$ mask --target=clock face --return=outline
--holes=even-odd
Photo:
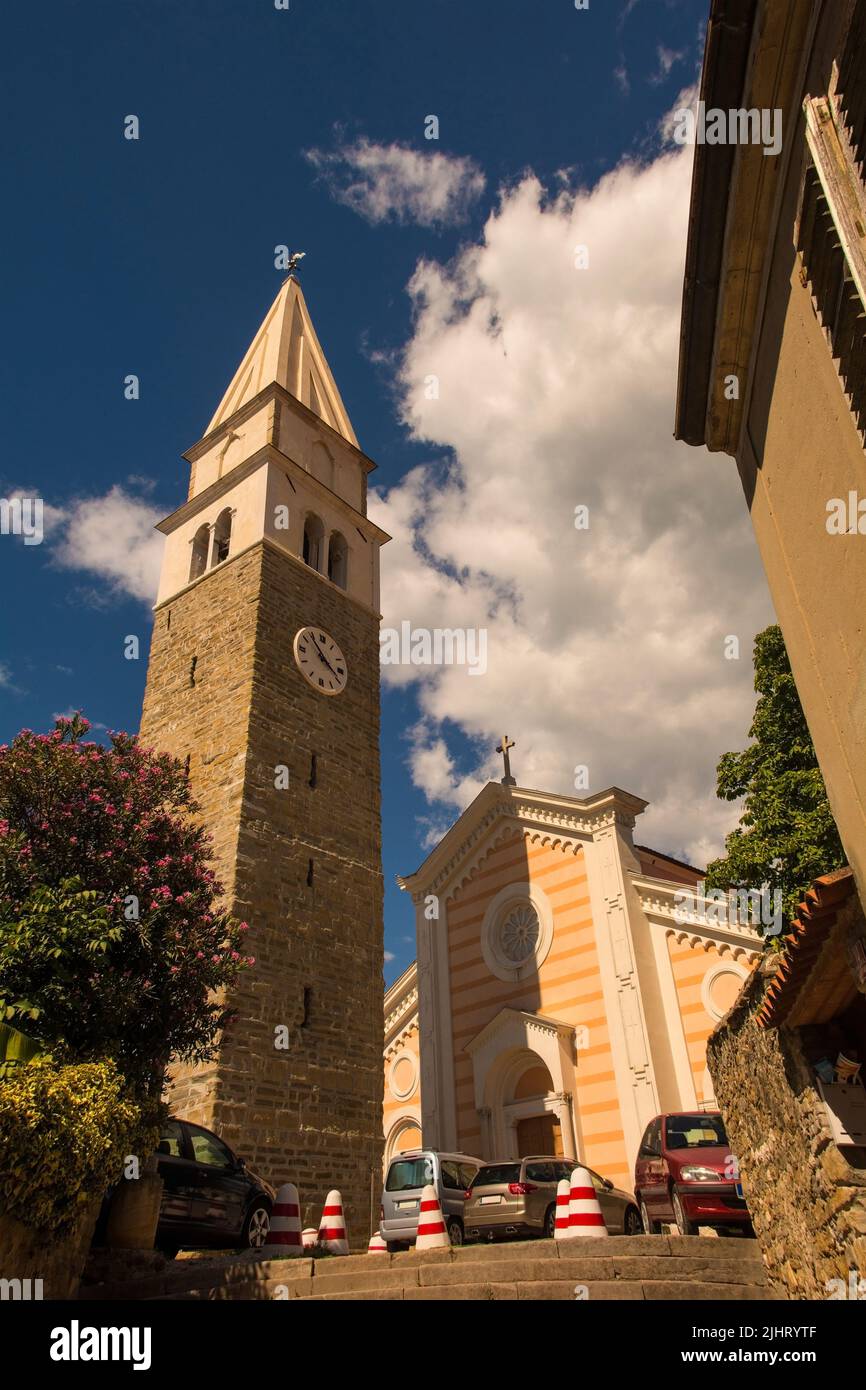
[[[336,642],[321,628],[309,626],[300,629],[294,638],[294,656],[300,672],[312,687],[324,695],[338,695],[345,689],[348,677],[347,662]]]

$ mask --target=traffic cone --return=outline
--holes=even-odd
[[[301,1229],[299,1196],[297,1187],[291,1183],[285,1183],[278,1189],[272,1212],[269,1234],[266,1244],[266,1251],[283,1257],[303,1254],[303,1245]]]
[[[589,1172],[583,1167],[576,1167],[572,1172],[570,1186],[569,1219],[569,1231],[571,1235],[587,1237],[606,1237],[608,1233],[600,1205]]]
[[[318,1231],[313,1228],[305,1228],[302,1233],[302,1244],[304,1249],[311,1249],[317,1244],[318,1238]]]
[[[371,1236],[368,1246],[367,1254],[388,1254],[387,1242],[382,1238],[378,1231]]]
[[[318,1232],[318,1243],[321,1248],[335,1255],[348,1255],[349,1251],[343,1211],[342,1197],[338,1190],[331,1190],[327,1196]]]
[[[570,1209],[570,1196],[571,1186],[569,1180],[563,1179],[558,1182],[557,1191],[554,1238],[558,1240],[567,1239],[577,1233],[571,1229],[569,1217]]]
[[[450,1240],[435,1187],[429,1184],[423,1188],[420,1203],[415,1249],[419,1251],[450,1247]]]

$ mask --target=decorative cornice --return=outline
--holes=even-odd
[[[619,825],[630,832],[648,803],[635,795],[614,787],[586,799],[569,798],[532,790],[507,787],[500,783],[488,783],[453,825],[424,862],[412,875],[398,876],[397,883],[419,904],[428,893],[437,894],[474,855],[479,845],[498,822],[503,822],[503,831],[510,825],[520,825],[529,840],[563,847],[576,854],[583,844],[601,831]]]
[[[705,919],[701,914],[702,907],[708,912],[716,906],[712,900],[696,896],[687,884],[661,880],[629,872],[628,878],[638,894],[642,910],[652,925],[660,926],[709,942],[734,944],[760,952],[763,948],[763,939],[758,931],[750,925],[724,923]],[[675,902],[676,896],[684,894],[694,897],[695,911],[688,911]]]

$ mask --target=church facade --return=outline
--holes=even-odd
[[[415,873],[399,881],[415,902],[418,959],[386,993],[384,1158],[419,1144],[490,1159],[547,1153],[580,1158],[616,1184],[631,1188],[635,1154],[647,1122],[658,1113],[714,1105],[705,1053],[707,1037],[733,1001],[762,950],[756,927],[715,920],[701,910],[698,870],[635,843],[633,828],[648,803],[618,787],[580,800],[505,784],[488,783]]]
[[[159,526],[166,538],[141,727],[141,743],[185,760],[192,791],[213,841],[214,862],[232,912],[249,923],[248,947],[256,963],[241,974],[227,1001],[237,1015],[212,1063],[175,1070],[170,1102],[174,1112],[214,1129],[270,1181],[297,1183],[306,1224],[317,1218],[327,1189],[340,1186],[351,1230],[368,1230],[372,1175],[380,1171],[382,1086],[379,1016],[383,955],[379,769],[379,548],[388,538],[366,515],[366,477],[374,465],[359,446],[294,276],[284,283],[199,443],[189,450],[189,499]]]

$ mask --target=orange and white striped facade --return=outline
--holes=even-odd
[[[733,1001],[762,948],[754,928],[684,915],[678,894],[696,887],[699,871],[633,843],[634,824],[648,803],[616,787],[582,800],[492,783],[484,788],[415,873],[399,881],[415,902],[418,960],[385,994],[385,1158],[419,1144],[490,1159],[551,1152],[579,1159],[620,1186],[631,1187],[634,1159],[643,1130],[655,1114],[714,1102],[705,1060],[705,1040]]]

